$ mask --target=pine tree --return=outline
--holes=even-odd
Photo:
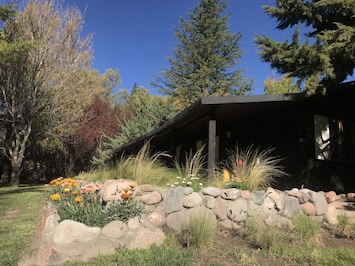
[[[265,6],[266,13],[272,17],[277,19],[278,24],[276,29],[283,30],[297,25],[291,44],[287,40],[284,42],[277,42],[271,38],[265,35],[256,37],[256,43],[260,49],[259,53],[263,61],[270,63],[272,67],[277,69],[279,73],[293,77],[297,77],[301,81],[305,81],[304,90],[309,94],[324,91],[328,87],[342,82],[352,75],[355,65],[355,0],[314,0],[310,1],[294,0],[276,0],[276,7],[269,6]],[[300,25],[304,25],[304,28],[308,31],[306,35],[306,42],[300,43]]]
[[[180,29],[176,29],[175,35],[179,41],[177,47],[173,49],[174,58],[170,57],[167,58],[170,64],[170,69],[165,69],[160,73],[162,77],[156,77],[156,81],[153,82],[153,86],[158,87],[162,93],[173,97],[174,101],[178,101],[182,108],[188,106],[205,95],[239,95],[244,94],[251,90],[253,83],[249,80],[241,77],[243,70],[236,70],[235,68],[242,55],[239,45],[241,33],[231,33],[228,28],[228,21],[230,14],[223,15],[228,4],[228,1],[213,0],[201,0],[194,8],[192,13],[188,13],[189,20],[180,17]]]

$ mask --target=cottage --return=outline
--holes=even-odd
[[[208,170],[223,165],[228,149],[234,149],[236,145],[243,148],[253,145],[261,149],[274,148],[273,155],[284,158],[281,164],[290,176],[280,179],[277,185],[282,189],[304,186],[316,190],[335,190],[340,193],[355,190],[355,82],[350,82],[329,91],[324,95],[307,96],[303,94],[264,95],[205,97],[183,111],[170,121],[153,131],[128,143],[115,152],[116,159],[123,153],[127,154],[137,152],[145,141],[150,140],[153,151],[168,151],[177,158],[183,158],[186,152],[197,150],[205,144]]]

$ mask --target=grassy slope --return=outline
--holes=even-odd
[[[0,256],[0,265],[16,265],[21,256],[29,255],[30,251],[30,239],[33,234],[36,227],[40,221],[40,217],[39,212],[45,200],[46,195],[44,186],[28,186],[24,187],[0,187]]]

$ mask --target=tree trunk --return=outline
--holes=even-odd
[[[28,138],[31,132],[31,123],[28,122],[27,127],[23,130],[19,131],[14,128],[15,135],[15,139],[12,142],[11,148],[10,148],[8,152],[9,152],[12,170],[11,173],[10,185],[13,186],[18,186],[20,182],[20,176],[22,163],[24,158],[25,150]]]
[[[19,160],[15,162],[12,162],[12,167],[10,183],[11,186],[19,186],[20,176],[21,170],[22,160]]]

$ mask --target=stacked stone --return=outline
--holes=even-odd
[[[184,230],[190,217],[196,213],[203,212],[208,215],[222,226],[228,229],[236,229],[240,227],[240,223],[248,217],[254,217],[261,220],[267,225],[274,226],[291,225],[293,217],[301,211],[322,223],[334,224],[338,223],[337,217],[341,211],[345,213],[355,221],[355,211],[346,211],[344,206],[355,203],[355,194],[339,195],[332,191],[328,192],[316,192],[305,188],[282,191],[271,188],[253,192],[233,188],[229,189],[221,189],[214,187],[206,187],[195,193],[191,187],[177,187],[166,190],[160,190],[149,184],[144,184],[136,187],[135,198],[145,204],[145,213],[124,223],[120,221],[113,221],[102,228],[92,227],[70,220],[65,220],[59,223],[59,218],[50,204],[45,208],[40,234],[40,240],[35,265],[59,264],[68,261],[86,261],[101,254],[113,254],[117,248],[124,247],[129,249],[144,248],[149,248],[152,244],[159,245],[165,240],[165,235],[161,229],[164,224],[178,233]],[[118,200],[118,192],[136,181],[118,179],[116,180],[109,180],[100,185],[99,197],[102,201],[107,202]],[[82,186],[91,185],[82,182]]]

